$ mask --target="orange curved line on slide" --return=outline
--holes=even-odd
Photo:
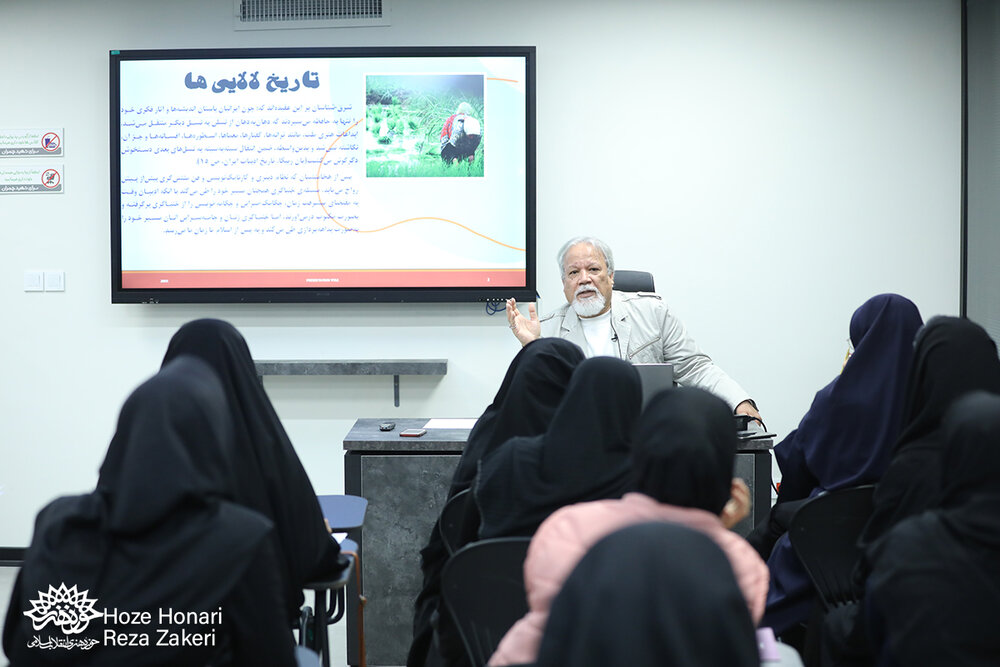
[[[508,82],[513,83],[519,83],[519,81],[518,80],[496,77],[487,77],[487,80],[500,81]]]
[[[455,225],[475,235],[504,247],[524,253],[525,249],[510,245],[476,231],[465,225],[449,219],[427,216],[422,216],[402,220],[377,229],[367,230],[354,230],[360,233],[369,233],[383,231],[404,223],[422,220],[435,220]],[[328,211],[322,199],[319,186],[320,175],[328,155],[336,143],[365,119],[363,117],[351,125],[336,137],[324,153],[317,171],[317,195],[320,206],[330,220],[343,229],[348,230],[353,229],[345,226]]]
[[[476,231],[458,222],[444,218],[429,216],[420,216],[403,220],[393,223],[381,228],[368,230],[356,230],[360,233],[370,233],[383,231],[401,224],[423,220],[435,220],[451,224],[459,227],[473,234],[507,248],[518,251],[524,252],[525,249],[510,245]]]

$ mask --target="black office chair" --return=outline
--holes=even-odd
[[[478,531],[479,519],[478,510],[470,489],[465,489],[450,498],[446,503],[439,518],[438,527],[444,544],[449,556],[455,553],[459,548],[476,540]]]
[[[345,589],[354,571],[355,559],[353,555],[342,552],[342,556],[348,561],[348,566],[335,577],[329,580],[308,583],[303,587],[314,592],[315,609],[307,605],[301,609],[298,628],[299,634],[299,646],[308,648],[317,653],[322,662],[323,667],[330,667],[328,626],[337,622],[343,617],[346,609],[346,596]]]
[[[345,494],[317,495],[317,498],[325,520],[333,533],[346,533],[363,526],[369,500],[359,496]],[[324,608],[328,624],[337,622],[345,614],[346,594],[340,583],[344,577],[349,578],[350,572],[345,572],[334,581],[307,585],[305,588],[314,590],[317,608]],[[365,667],[366,661],[363,615],[366,599],[359,593],[356,602],[352,601],[358,633],[359,667]],[[340,544],[342,553],[352,559],[357,583],[355,590],[360,591],[361,559],[359,546],[354,540],[344,538]],[[311,626],[321,624],[320,616],[314,615],[311,608],[302,609],[302,617],[308,617],[304,625]],[[300,642],[313,630],[300,630]],[[326,649],[319,652],[327,665],[329,660]],[[314,637],[312,641],[327,641],[325,631],[322,638]],[[304,623],[300,617],[300,627]],[[322,649],[329,648],[323,645]]]
[[[500,640],[513,624],[528,612],[523,576],[523,565],[530,539],[525,537],[480,540],[461,548],[447,562],[442,573],[442,598],[459,632],[473,667],[483,667],[495,650]]]
[[[803,636],[802,657],[807,666],[819,665],[823,628],[827,615],[836,610],[837,614],[852,613],[847,607],[859,605],[859,594],[853,582],[853,572],[861,556],[857,541],[873,511],[874,484],[833,491],[813,498],[801,505],[790,520],[788,533],[791,544],[814,586],[817,597]]]
[[[873,510],[874,484],[833,491],[816,497],[803,504],[792,517],[789,527],[789,540],[814,585],[826,612],[838,606],[859,601],[851,575],[862,553],[856,543]]]
[[[653,277],[651,273],[644,271],[625,270],[621,269],[614,271],[614,289],[619,291],[630,292],[654,292],[655,290]]]

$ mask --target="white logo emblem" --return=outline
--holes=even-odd
[[[41,630],[50,622],[59,627],[65,635],[82,633],[88,626],[90,621],[103,616],[103,612],[93,610],[97,600],[87,598],[88,590],[78,592],[76,584],[68,589],[62,582],[58,589],[50,585],[48,592],[39,592],[38,600],[30,600],[32,610],[23,612],[25,616],[31,619],[34,630]]]

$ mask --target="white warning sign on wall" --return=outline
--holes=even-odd
[[[60,157],[64,155],[64,128],[28,128],[12,129],[0,128],[0,158],[20,158],[41,156]]]
[[[65,171],[63,163],[42,162],[34,161],[26,162],[0,164],[0,195],[7,194],[25,194],[29,193],[60,194],[64,191],[64,177]]]

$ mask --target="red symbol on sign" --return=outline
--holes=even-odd
[[[44,187],[51,189],[58,187],[61,181],[61,177],[58,171],[51,169],[46,169],[42,175],[42,183]]]
[[[53,132],[48,132],[42,136],[42,146],[44,150],[51,152],[57,151],[61,144],[59,136]]]

